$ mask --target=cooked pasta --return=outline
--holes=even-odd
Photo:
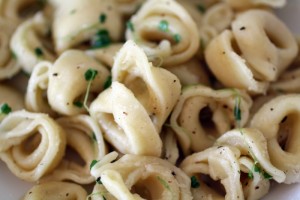
[[[267,103],[262,106],[256,113],[251,121],[251,126],[256,128],[260,130],[264,135],[267,140],[268,146],[268,151],[272,162],[276,167],[285,172],[286,176],[285,183],[292,183],[300,181],[300,176],[299,171],[300,163],[298,158],[299,150],[299,139],[297,134],[299,126],[298,119],[299,121],[299,103],[298,105],[299,95],[297,94],[292,94],[288,95],[282,95],[275,98],[271,100]]]
[[[63,156],[66,143],[66,137],[63,130],[54,120],[43,114],[36,113],[32,113],[22,110],[20,111],[16,111],[8,115],[0,124],[0,157],[7,165],[12,172],[18,177],[24,180],[31,181],[31,182],[38,181],[43,176],[52,171],[59,163]]]
[[[101,188],[99,195],[103,195],[107,199],[155,199],[159,200],[166,199],[187,200],[192,198],[190,190],[190,178],[178,168],[167,161],[154,157],[131,155],[128,154],[113,163],[97,163],[92,167],[91,174],[96,178],[100,179],[104,187]],[[112,155],[107,154],[111,157]]]
[[[67,150],[69,148],[76,152],[81,159],[82,159],[84,163],[77,163],[75,153],[69,157],[65,156],[57,168],[50,174],[42,179],[42,181],[54,180],[58,181],[71,180],[76,183],[85,184],[91,183],[96,180],[90,175],[90,163],[94,160],[99,160],[103,158],[106,153],[106,146],[104,143],[102,133],[96,122],[90,117],[86,115],[76,115],[78,116],[66,117],[57,119],[58,124],[63,128],[66,134],[67,138]]]
[[[171,66],[180,64],[192,58],[195,54],[199,46],[199,42],[194,42],[193,38],[197,38],[198,34],[196,25],[191,17],[180,4],[173,0],[152,0],[146,2],[130,20],[131,26],[126,31],[126,38],[133,40],[138,44],[141,45],[145,52],[150,57],[157,57],[161,59],[163,66]]]
[[[52,61],[54,60],[54,56],[45,46],[39,38],[43,36],[46,37],[49,31],[50,25],[43,13],[37,13],[35,16],[25,21],[20,25],[19,25],[17,29],[14,33],[11,40],[10,45],[11,48],[23,70],[28,73],[32,72],[34,66],[41,60],[45,60]]]
[[[240,108],[243,116],[241,116],[242,120],[240,125],[244,126],[248,119],[249,115],[249,110],[252,104],[252,100],[247,94],[237,90],[232,89],[214,90],[208,87],[200,85],[194,85],[196,86],[191,86],[184,89],[178,102],[172,113],[170,121],[172,129],[176,132],[178,139],[184,153],[195,152],[201,151],[213,145],[216,139],[224,133],[234,127],[238,127],[239,125],[234,118],[233,112],[236,102],[240,100]]]
[[[172,200],[208,200],[259,200],[273,190],[272,184],[287,184],[300,182],[300,140],[298,136],[300,89],[298,85],[300,60],[300,39],[274,14],[273,9],[282,8],[287,0],[68,0],[0,0],[0,160],[16,177],[36,185],[26,192],[18,188],[15,193],[24,193],[18,197],[27,200],[43,199],[80,200]],[[11,182],[1,181],[0,187]],[[11,200],[5,193],[1,198]],[[6,168],[1,168],[0,174],[5,173]]]
[[[236,87],[241,89],[245,89],[251,92],[258,93],[265,93],[267,89],[269,81],[276,81],[278,77],[290,64],[297,54],[298,50],[295,39],[283,23],[272,14],[266,11],[258,10],[250,10],[239,15],[232,23],[232,31],[226,30],[209,44],[205,52],[205,57],[210,68],[219,81],[229,87]],[[223,73],[225,68],[228,73]]]
[[[52,199],[59,200],[86,200],[87,194],[87,193],[84,188],[80,186],[73,183],[64,182],[60,182],[52,181],[54,182],[50,182],[39,184],[31,188],[26,194],[23,199],[24,200],[38,200],[42,199],[47,200],[54,200]]]

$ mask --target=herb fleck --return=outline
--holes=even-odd
[[[5,103],[1,106],[1,110],[0,108],[1,112],[1,114],[6,114],[6,115],[10,113],[12,110],[10,106],[6,103]]]
[[[164,20],[161,20],[158,26],[158,29],[164,32],[168,32],[169,28],[169,24],[168,21]]]
[[[173,37],[173,38],[177,44],[178,43],[181,41],[181,36],[179,34],[175,34]]]
[[[36,56],[38,57],[42,57],[44,53],[43,52],[41,48],[37,47],[37,49],[36,47],[34,51]]]
[[[98,184],[102,184],[101,177],[98,177],[96,180],[96,181]]]
[[[198,181],[196,176],[192,176],[191,179],[191,187],[193,188],[197,188],[201,185],[200,184]]]
[[[85,78],[86,81],[91,81],[95,79],[95,78],[98,73],[98,71],[93,69],[89,69],[85,72],[85,76],[84,74]]]
[[[95,160],[92,160],[91,164],[90,165],[90,171],[92,169],[94,165],[99,161]]]
[[[91,41],[91,45],[93,49],[106,47],[107,46],[111,43],[111,41],[109,33],[106,29],[101,29],[101,31],[100,29],[92,39]]]
[[[157,176],[158,181],[168,190],[171,191],[169,184],[163,179],[159,176]]]
[[[101,23],[105,23],[107,15],[106,17],[106,14],[102,13],[101,13],[99,17],[100,24]]]
[[[72,104],[75,106],[79,108],[82,108],[83,107],[83,103],[79,101],[76,101]]]
[[[206,8],[205,5],[201,4],[199,4],[198,3],[197,8],[201,13],[205,13],[206,12]]]
[[[130,31],[134,32],[135,28],[134,30],[134,26],[132,22],[131,21],[127,21],[126,26]]]
[[[108,76],[104,84],[104,89],[106,89],[110,87],[112,83],[112,76]]]

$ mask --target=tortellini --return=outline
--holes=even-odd
[[[182,149],[185,154],[187,154],[191,151],[196,152],[203,150],[213,145],[216,139],[224,133],[234,127],[239,127],[234,116],[234,110],[237,103],[240,102],[241,115],[241,126],[245,125],[249,116],[249,111],[252,104],[251,98],[244,92],[232,89],[214,90],[208,87],[200,85],[195,85],[184,88],[182,94],[171,115],[171,128],[175,131]]]
[[[298,49],[294,37],[282,22],[269,12],[261,10],[250,10],[239,15],[232,23],[232,31],[226,30],[210,42],[205,52],[205,57],[209,67],[220,82],[229,87],[236,87],[241,89],[245,89],[251,92],[258,93],[265,93],[267,89],[269,81],[275,81],[284,69],[285,70],[295,57],[297,54]],[[226,69],[226,73],[224,73],[224,69]]]
[[[0,36],[0,80],[10,78],[20,71],[20,65],[18,64],[14,54],[9,50],[9,42],[15,28],[15,24],[12,23],[7,21],[0,17],[0,31],[1,29]]]
[[[67,180],[71,180],[74,182],[82,184],[88,184],[93,182],[94,178],[90,174],[90,163],[94,160],[99,160],[103,158],[106,153],[106,146],[103,139],[102,133],[96,122],[90,117],[86,115],[76,115],[78,116],[66,117],[57,119],[58,124],[63,128],[66,134],[67,138],[67,148],[66,153],[68,150],[72,150],[76,152],[78,156],[82,159],[84,163],[77,163],[76,159],[78,159],[75,155],[73,159],[71,156],[66,155],[63,159],[57,168],[50,174],[42,179],[42,181],[54,180],[59,181]]]
[[[86,200],[87,196],[87,194],[86,190],[79,185],[73,183],[67,182],[62,182],[52,181],[54,182],[49,182],[36,185],[29,190],[24,197],[23,200],[41,200],[39,199],[48,200],[54,200],[52,199],[59,200]]]
[[[129,153],[141,155],[146,155],[159,156],[161,153],[162,143],[159,134],[163,124],[167,118],[175,104],[180,94],[180,84],[178,78],[166,70],[161,68],[155,67],[149,62],[144,52],[132,41],[128,41],[116,56],[114,65],[112,69],[112,83],[111,87],[102,92],[92,103],[90,107],[91,116],[95,118],[103,129],[105,138],[116,148],[123,153]]]
[[[96,178],[100,179],[104,187],[99,187],[100,192],[96,193],[96,194],[104,196],[107,200],[124,199],[153,199],[162,200],[166,199],[185,200],[191,200],[192,196],[190,190],[190,186],[191,184],[190,179],[184,172],[167,161],[161,159],[156,157],[132,155],[128,154],[123,156],[115,162],[111,163],[110,162],[117,157],[116,153],[107,154],[108,157],[105,162],[100,161],[92,167],[91,174]]]
[[[52,171],[60,162],[64,154],[64,150],[66,146],[66,136],[62,128],[52,119],[45,114],[31,113],[21,110],[9,114],[0,124],[0,159],[4,161],[12,172],[18,177],[24,180],[32,182],[37,181],[42,177]]]
[[[225,189],[225,199],[259,199],[267,193],[270,185],[268,179],[272,178],[278,182],[283,182],[286,178],[284,173],[276,168],[271,164],[268,156],[266,139],[264,137],[260,132],[254,129],[237,129],[224,133],[216,142],[214,146],[202,151],[186,157],[180,165],[180,168],[190,176],[194,175],[202,184],[200,188],[193,189],[193,193],[194,197],[202,196],[201,199],[214,198],[212,199],[224,198],[212,188],[218,188],[217,183],[213,182],[219,180]],[[213,181],[204,178],[198,175],[198,173],[208,175]],[[247,177],[241,179],[242,173],[252,174]],[[210,188],[207,184],[213,185]]]
[[[260,130],[264,135],[267,140],[268,148],[268,152],[270,156],[271,161],[276,167],[285,172],[286,176],[285,183],[294,183],[300,181],[300,177],[299,168],[300,170],[299,153],[300,152],[299,145],[300,139],[298,135],[299,127],[299,103],[300,96],[297,94],[291,94],[289,95],[282,95],[275,98],[264,104],[256,113],[253,117],[250,124],[251,126]]]
[[[77,106],[76,103],[77,102],[83,103],[86,92],[94,93],[96,95],[101,92],[104,88],[104,84],[109,76],[109,72],[105,66],[84,54],[82,51],[76,50],[68,50],[63,53],[55,62],[50,68],[48,72],[48,78],[49,76],[47,95],[49,103],[52,109],[62,114],[67,115],[72,115],[86,112],[84,106]],[[97,73],[94,80],[92,81],[91,86],[89,91],[87,91],[88,82],[85,77],[85,73],[90,69],[97,70]],[[89,102],[93,101],[90,98],[88,101]],[[92,98],[93,94],[89,96]]]
[[[169,67],[183,63],[193,57],[196,53],[200,44],[191,38],[197,38],[198,36],[197,26],[191,17],[183,7],[174,0],[152,0],[144,3],[143,5],[136,14],[132,16],[126,31],[126,38],[133,40],[143,48],[148,57],[157,57],[162,60],[162,66],[167,66]]]
[[[44,60],[53,61],[55,57],[51,52],[43,43],[40,37],[46,37],[49,32],[50,26],[48,21],[45,16],[41,13],[37,13],[34,17],[30,18],[22,23],[17,29],[14,33],[10,42],[10,46],[12,50],[16,57],[17,61],[21,66],[24,71],[30,74],[33,70],[34,67],[39,61]]]
[[[55,9],[53,22],[52,27],[55,46],[56,52],[60,54],[64,51],[73,47],[77,46],[86,41],[90,41],[91,37],[104,30],[106,35],[110,40],[114,41],[118,41],[121,39],[122,21],[121,16],[117,9],[116,5],[114,1],[108,0],[91,0],[87,1],[77,0],[67,0],[61,1],[49,0],[54,5]],[[113,19],[113,24],[107,21],[112,21]]]

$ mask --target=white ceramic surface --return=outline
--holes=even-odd
[[[33,185],[28,183],[27,183],[17,178],[13,175],[11,173],[6,166],[1,160],[0,163],[0,200],[17,200],[21,199],[23,194]],[[294,33],[298,33],[300,36],[300,0],[287,0],[288,2],[287,6],[283,9],[278,10],[276,11],[277,15],[284,20]],[[267,196],[262,199],[265,200],[300,200],[300,184],[285,185],[284,184],[280,185],[273,186],[270,192]]]

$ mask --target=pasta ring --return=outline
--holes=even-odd
[[[0,124],[0,157],[7,165],[11,172],[21,179],[32,182],[37,181],[42,177],[52,171],[59,163],[63,157],[66,144],[66,136],[62,128],[51,118],[44,114],[30,113],[23,110],[21,111],[16,111],[9,114]],[[37,133],[39,133],[41,138]]]
[[[300,151],[299,147],[300,145],[300,137],[298,137],[298,133],[300,128],[298,121],[299,119],[299,113],[300,109],[299,104],[300,96],[296,94],[292,94],[288,95],[283,95],[276,97],[263,105],[256,113],[253,117],[250,123],[250,126],[259,129],[263,133],[267,140],[268,145],[268,150],[272,164],[279,169],[285,172],[286,176],[285,183],[291,183],[300,182],[300,163],[299,159]]]
[[[198,42],[193,41],[193,38],[198,38],[199,34],[198,33],[196,24],[184,8],[174,0],[153,0],[145,2],[138,12],[130,18],[131,27],[127,28],[126,33],[126,38],[133,40],[143,48],[148,57],[159,57],[163,61],[161,66],[170,67],[186,62],[196,54],[199,46]]]

